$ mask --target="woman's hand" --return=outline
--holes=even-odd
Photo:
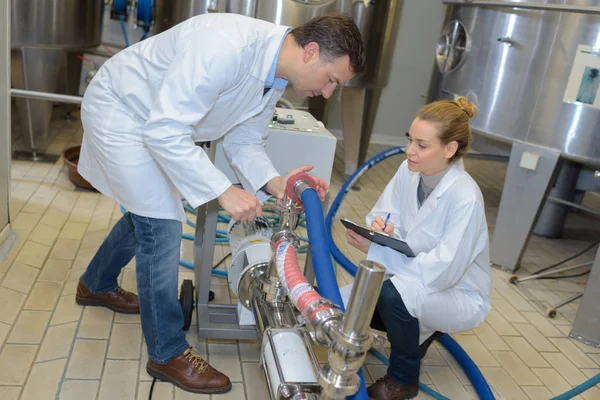
[[[380,217],[376,216],[372,223],[370,227],[370,229],[374,231],[383,232],[391,236],[393,235],[394,231],[394,225],[389,223],[386,225],[384,220]],[[384,228],[385,225],[385,230]]]
[[[346,239],[349,244],[366,254],[368,253],[371,243],[369,240],[359,235],[350,229],[346,229]]]

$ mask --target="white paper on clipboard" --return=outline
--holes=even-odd
[[[600,49],[587,45],[578,45],[577,52],[572,67],[562,102],[579,104],[598,109],[600,109]]]

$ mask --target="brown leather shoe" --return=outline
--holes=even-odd
[[[170,382],[183,390],[195,393],[208,394],[218,394],[225,393],[231,390],[232,385],[228,377],[215,369],[211,366],[198,355],[193,347],[189,347],[184,353],[165,364],[158,364],[149,359],[147,363],[146,370],[150,376],[160,380]]]
[[[76,297],[76,303],[83,306],[99,306],[108,308],[113,311],[121,313],[134,314],[139,314],[140,312],[138,298],[136,294],[127,291],[118,286],[114,291],[105,293],[97,294],[92,293],[80,280],[77,288]]]
[[[418,383],[412,384],[402,384],[395,381],[387,375],[379,379],[367,389],[369,399],[376,400],[398,400],[413,399],[418,395],[419,389]]]

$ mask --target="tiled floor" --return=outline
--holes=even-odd
[[[120,315],[104,309],[79,307],[73,299],[77,280],[110,228],[121,215],[118,205],[99,194],[74,190],[61,160],[54,165],[16,161],[12,162],[12,198],[11,209],[13,226],[20,236],[17,247],[0,266],[0,399],[59,399],[64,400],[147,399],[152,379],[145,372],[146,354],[139,316]],[[600,351],[567,338],[578,307],[577,301],[561,309],[555,319],[547,319],[542,309],[583,289],[586,277],[559,281],[531,281],[525,284],[526,292],[507,283],[508,274],[494,268],[493,309],[484,323],[476,329],[453,336],[477,363],[499,399],[547,399],[565,391],[600,372]],[[187,337],[212,364],[230,376],[234,384],[230,393],[211,398],[267,400],[264,377],[258,365],[260,347],[254,342],[211,340],[199,340],[193,326]],[[577,251],[598,236],[598,221],[574,213],[568,218],[566,239],[552,240],[533,237],[523,259],[521,275],[551,263]],[[423,361],[422,381],[452,399],[477,398],[472,386],[449,353],[436,343]],[[403,157],[394,157],[373,168],[360,182],[360,190],[350,192],[338,213],[358,221],[363,218],[399,165]],[[490,232],[493,232],[506,165],[500,162],[467,160],[466,165],[484,192]],[[70,123],[55,119],[52,128],[55,137],[48,151],[57,153],[81,140],[81,126],[77,120]],[[210,399],[206,396],[186,393],[166,383],[157,383],[152,397],[156,400]],[[366,364],[368,382],[385,374],[385,367],[370,355]],[[218,302],[232,302],[229,290],[222,279],[212,278]],[[121,283],[126,289],[135,290],[135,267],[132,263],[123,270]],[[332,189],[334,195],[343,182],[341,156],[338,152]],[[341,227],[336,225],[335,237],[342,250],[357,263],[361,255],[343,245]],[[596,387],[577,398],[600,399],[600,389]],[[182,258],[191,260],[191,246],[187,241],[182,248]],[[227,246],[217,246],[215,261],[229,252]],[[338,271],[340,284],[350,281],[347,273]],[[194,276],[192,271],[181,268],[181,279]],[[319,348],[318,353],[321,362],[326,362],[326,352]],[[373,145],[371,154],[384,148]],[[591,197],[585,203],[597,203],[598,199]],[[581,259],[592,259],[591,252]],[[430,398],[422,393],[419,398]]]

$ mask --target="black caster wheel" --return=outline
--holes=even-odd
[[[182,282],[179,299],[182,309],[184,316],[184,324],[182,329],[185,331],[189,330],[191,323],[193,313],[194,305],[194,288],[192,280],[187,279]]]
[[[211,289],[209,292],[209,297],[208,301],[210,301],[214,300],[215,296],[215,294]]]
[[[557,310],[553,308],[547,310],[547,316],[550,318],[555,318],[557,314]]]
[[[518,277],[516,275],[512,275],[509,279],[509,283],[513,284],[517,284],[518,282]]]

